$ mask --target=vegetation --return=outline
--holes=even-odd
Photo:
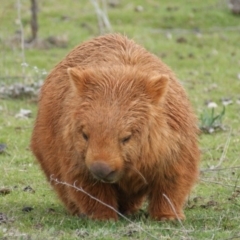
[[[30,1],[15,1],[1,0],[0,19],[1,23],[0,46],[0,145],[0,170],[0,239],[110,239],[225,239],[240,239],[240,146],[240,69],[239,30],[239,16],[231,13],[224,1],[216,0],[203,1],[199,0],[192,1],[182,0],[170,2],[166,0],[159,1],[155,0],[109,1],[108,14],[113,31],[126,34],[158,56],[173,69],[185,88],[201,122],[201,117],[209,118],[206,102],[216,102],[218,106],[214,111],[219,114],[211,117],[219,116],[221,131],[215,131],[211,134],[201,133],[199,139],[202,152],[201,173],[199,182],[189,197],[185,211],[187,219],[183,222],[155,222],[149,219],[144,208],[137,214],[127,220],[122,218],[117,222],[97,222],[68,215],[45,179],[44,175],[35,161],[28,147],[37,107],[35,94],[28,97],[20,95],[14,96],[1,94],[1,89],[20,83],[30,86],[43,80],[48,72],[77,44],[98,35],[99,30],[94,7],[89,0],[74,1],[70,0],[60,1],[39,1],[38,23],[39,27],[38,40],[21,48],[21,35],[18,30],[23,29],[25,40],[31,36],[30,15]],[[31,110],[31,117],[16,116],[22,109]],[[232,103],[223,107],[222,98],[230,98]]]
[[[200,117],[201,125],[200,123],[200,128],[203,132],[208,133],[212,133],[217,129],[223,130],[222,129],[222,122],[225,112],[225,106],[223,106],[222,112],[219,114],[215,115],[215,107],[211,108],[211,110],[210,111],[204,110],[204,111]]]

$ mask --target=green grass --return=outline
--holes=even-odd
[[[134,223],[121,219],[117,222],[99,222],[73,217],[68,214],[51,189],[28,147],[32,129],[37,110],[36,103],[30,99],[0,99],[0,142],[7,145],[6,153],[0,153],[0,189],[7,188],[11,190],[10,194],[0,196],[0,213],[4,213],[8,218],[7,223],[0,223],[0,239],[147,239],[152,239],[149,233],[157,239],[240,239],[240,146],[240,105],[235,102],[240,96],[240,79],[236,76],[240,73],[239,26],[239,16],[232,15],[223,1],[217,0],[202,1],[198,0],[193,1],[181,0],[170,3],[166,0],[159,1],[149,0],[145,1],[141,0],[130,1],[122,0],[117,7],[108,9],[109,16],[113,31],[126,34],[163,59],[175,72],[183,84],[199,118],[206,109],[205,101],[210,100],[216,102],[219,106],[214,110],[219,114],[222,109],[221,97],[232,97],[233,104],[226,106],[226,111],[222,120],[225,130],[211,134],[201,134],[199,140],[202,152],[201,175],[199,182],[191,194],[185,210],[187,219],[181,224],[177,222],[153,222],[145,216],[145,209],[129,219]],[[39,38],[44,39],[50,36],[68,36],[68,48],[25,49],[25,60],[28,65],[24,70],[27,77],[23,78],[22,55],[18,44],[14,44],[10,41],[19,27],[16,23],[17,16],[16,1],[2,0],[0,14],[1,29],[0,34],[0,84],[11,84],[15,82],[33,82],[44,78],[43,71],[49,71],[77,44],[98,35],[97,20],[94,9],[89,1],[58,1],[39,1]],[[26,39],[30,36],[29,20],[30,16],[29,7],[30,1],[22,1],[21,17]],[[15,116],[21,108],[32,110],[33,117],[28,119],[16,119]],[[33,207],[32,212],[22,212],[23,207]],[[134,11],[137,5],[143,6],[143,12]],[[31,186],[35,192],[23,191],[26,186]],[[217,171],[213,169],[223,157],[223,161]]]

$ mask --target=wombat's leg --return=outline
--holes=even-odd
[[[79,210],[79,213],[87,216],[90,218],[98,220],[117,220],[118,218],[117,213],[111,208],[118,209],[116,197],[116,193],[114,187],[110,184],[98,182],[94,184],[92,183],[83,183],[79,183],[81,184],[76,183],[76,187],[85,191],[77,190],[73,188],[69,188],[69,197],[72,199]]]
[[[173,195],[179,194],[176,190],[175,193],[170,192],[166,189],[157,186],[156,190],[152,190],[158,192],[156,193],[151,194],[149,206],[149,213],[151,217],[155,220],[164,221],[162,220],[167,220],[184,219],[185,217],[182,209],[185,199],[186,195],[181,198]],[[169,201],[164,197],[165,194],[169,200]],[[172,208],[173,205],[174,211]],[[171,203],[169,203],[170,200]]]
[[[149,197],[149,212],[151,217],[156,220],[167,220],[184,219],[185,217],[183,210],[183,206],[192,186],[195,182],[198,174],[197,172],[197,168],[193,166],[189,168],[185,166],[178,167],[174,166],[167,171],[162,177],[158,179],[153,183]]]
[[[145,197],[143,194],[127,195],[124,193],[120,192],[118,199],[119,209],[120,212],[127,215],[135,213],[141,206],[145,198]]]

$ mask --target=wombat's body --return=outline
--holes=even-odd
[[[94,197],[125,214],[133,213],[138,210],[146,196],[149,201],[149,213],[152,218],[158,220],[173,219],[177,217],[165,196],[169,198],[175,209],[179,218],[184,218],[182,208],[186,198],[198,176],[199,150],[197,144],[197,124],[185,92],[171,70],[155,56],[149,53],[145,49],[124,37],[119,35],[106,35],[84,43],[71,51],[52,71],[47,78],[42,88],[39,103],[39,109],[32,137],[31,147],[48,179],[52,177],[70,184],[76,184]],[[117,213],[74,188],[51,181],[52,185],[67,208],[73,214],[84,214],[94,219],[117,219]]]

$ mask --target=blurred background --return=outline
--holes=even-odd
[[[60,2],[55,0],[1,0],[0,17],[0,65],[1,77],[9,79],[19,77],[24,68],[26,74],[31,67],[49,70],[72,48],[83,41],[98,35],[110,32],[117,32],[125,34],[142,44],[148,49],[166,60],[169,64],[175,66],[174,61],[182,60],[186,57],[191,58],[200,58],[199,54],[194,52],[204,51],[210,55],[216,55],[222,49],[219,49],[220,42],[237,46],[239,42],[239,35],[233,34],[240,31],[240,5],[239,0],[211,0],[207,1],[191,0],[170,1],[166,0],[104,0],[64,0]],[[204,63],[199,59],[198,64],[191,63],[189,69],[200,67]],[[234,55],[234,51],[230,45],[228,50]],[[228,38],[233,38],[230,43]]]

